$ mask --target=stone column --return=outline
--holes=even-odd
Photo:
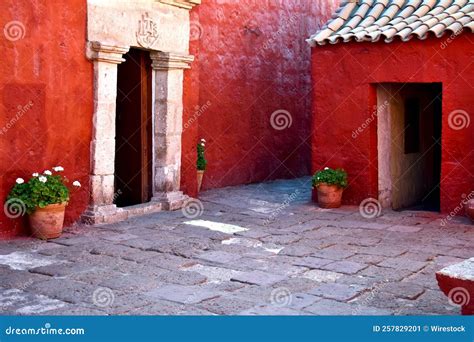
[[[94,63],[94,99],[93,128],[91,145],[90,196],[90,204],[83,216],[83,221],[90,224],[106,222],[105,218],[115,214],[117,207],[113,204],[114,198],[114,180],[116,107],[117,85],[117,65],[125,61],[122,55],[128,52],[129,47],[116,46],[103,44],[99,42],[90,42],[88,46],[87,56]]]
[[[194,60],[193,56],[162,52],[151,52],[150,56],[153,62],[152,67],[154,71],[154,172],[153,201],[162,203],[163,208],[169,210],[175,210],[182,207],[187,198],[180,190],[181,152],[182,121],[183,113],[183,79],[184,69],[190,68],[190,63]]]

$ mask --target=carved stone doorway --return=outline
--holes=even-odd
[[[188,199],[180,190],[181,146],[183,102],[183,73],[190,65],[194,58],[189,55],[189,9],[201,2],[197,0],[163,0],[159,1],[145,0],[131,3],[126,1],[105,2],[98,0],[88,0],[88,9],[87,56],[94,65],[94,99],[93,130],[91,146],[90,204],[83,216],[83,222],[94,224],[118,221],[133,216],[163,210],[173,210],[181,208]],[[152,129],[151,158],[152,165],[151,188],[151,202],[119,208],[113,203],[119,195],[115,179],[117,91],[117,66],[126,60],[122,57],[129,52],[130,48],[137,48],[148,51],[151,62],[152,73],[151,80],[151,122]]]

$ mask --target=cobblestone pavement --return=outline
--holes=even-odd
[[[325,211],[310,202],[310,178],[290,180],[208,191],[201,196],[201,202],[190,202],[186,211],[164,212],[109,225],[92,227],[78,226],[70,228],[61,238],[50,242],[28,239],[0,242],[0,310],[1,314],[93,315],[122,314],[145,315],[209,315],[213,314],[286,315],[310,315],[459,314],[459,308],[450,304],[438,288],[434,273],[445,266],[473,256],[474,229],[464,218],[452,220],[445,228],[441,224],[444,216],[433,213],[384,211],[381,217],[373,219],[363,218],[357,206]]]

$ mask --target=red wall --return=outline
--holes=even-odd
[[[335,3],[292,0],[244,0],[203,0],[203,4],[192,9],[191,53],[197,56],[191,70],[185,72],[184,97],[182,190],[196,196],[196,143],[201,138],[208,139],[207,156],[209,167],[204,179],[204,188],[210,188],[287,177],[296,177],[310,173],[310,129],[311,111],[310,50],[304,40],[326,21],[335,8]],[[77,220],[88,204],[92,102],[93,66],[85,57],[86,25],[86,0],[42,0],[20,1],[6,0],[1,4],[0,19],[0,47],[3,51],[0,66],[0,142],[0,198],[4,200],[17,177],[28,178],[32,172],[42,171],[56,165],[65,166],[67,177],[80,180],[84,187],[73,194],[67,211],[66,226]],[[9,218],[0,210],[0,239],[26,233],[24,221]],[[286,110],[291,114],[292,126],[283,130],[275,130],[270,123],[271,114],[278,110]],[[15,21],[20,30],[20,38],[5,35],[3,28]],[[19,114],[19,106],[28,108]]]
[[[85,0],[65,0],[59,1],[37,0],[25,1],[3,0],[0,13],[0,46],[2,53],[0,68],[0,197],[3,202],[17,177],[28,178],[32,172],[42,171],[53,166],[60,165],[66,169],[65,175],[72,180],[78,179],[83,185],[81,189],[72,193],[71,204],[67,210],[66,225],[78,218],[88,203],[89,148],[91,136],[92,94],[92,64],[85,59],[86,5]],[[0,210],[0,239],[15,236],[22,232],[24,226],[22,220],[11,220]],[[15,35],[15,27],[19,30],[19,36]]]
[[[326,21],[335,8],[335,1],[265,0],[203,0],[202,4],[192,9],[191,52],[197,57],[190,70],[186,72],[182,188],[189,194],[194,195],[196,182],[195,145],[200,138],[206,138],[208,166],[203,183],[203,189],[281,178],[292,178],[309,174],[311,157],[310,138],[311,102],[310,59],[310,48],[304,40]],[[291,115],[292,125],[286,129],[277,130],[272,127],[270,119],[273,112],[286,109]]]
[[[377,197],[378,190],[377,169],[377,124],[375,120],[360,134],[354,139],[351,134],[372,115],[376,102],[374,89],[371,84],[383,82],[442,82],[443,91],[441,201],[441,210],[446,213],[451,211],[461,204],[463,194],[467,195],[474,190],[474,151],[472,147],[472,138],[474,134],[474,121],[466,128],[459,130],[453,130],[448,123],[449,114],[456,110],[464,110],[470,115],[469,119],[474,120],[474,98],[473,94],[474,74],[474,43],[473,34],[464,33],[452,40],[447,36],[440,39],[432,37],[424,41],[414,39],[410,42],[346,43],[317,47],[312,50],[313,84],[312,171],[328,166],[335,167],[343,167],[349,172],[350,184],[344,196],[346,203],[356,204],[368,197]]]

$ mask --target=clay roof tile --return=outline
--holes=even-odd
[[[466,28],[468,32],[474,32],[474,0],[357,0],[343,1],[333,17],[322,29],[307,40],[312,45],[323,45],[327,43],[336,44],[341,42],[358,41],[368,41],[375,42],[383,38],[387,42],[391,42],[397,37],[403,41],[408,41],[415,37],[419,39],[426,39],[430,33],[439,38],[447,32],[454,33]]]

